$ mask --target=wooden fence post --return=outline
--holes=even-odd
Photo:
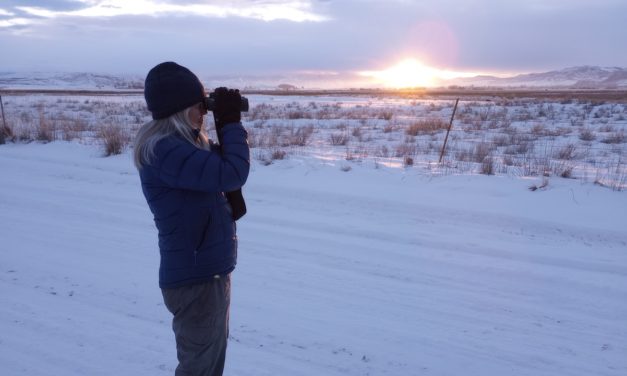
[[[0,107],[2,115],[3,125],[3,126],[6,130],[6,124],[4,110],[2,99],[2,97],[0,94]]]
[[[451,117],[448,129],[447,130],[446,136],[442,147],[438,163],[441,163],[444,153],[449,135],[452,125],[453,121],[456,111],[459,100],[457,97],[454,107]]]

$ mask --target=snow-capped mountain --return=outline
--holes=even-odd
[[[613,67],[583,66],[578,66],[547,72],[522,74],[511,77],[502,78],[490,76],[479,76],[456,80],[455,83],[460,85],[467,86],[471,85],[478,87],[486,86],[509,87],[551,87],[574,88],[609,89],[627,88],[627,68]]]

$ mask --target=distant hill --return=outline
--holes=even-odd
[[[536,88],[609,89],[627,89],[627,68],[614,67],[581,66],[540,73],[529,73],[508,77],[480,76],[449,80],[442,86],[484,87]],[[123,75],[84,73],[54,73],[34,72],[30,73],[0,72],[0,89],[50,89],[89,90],[143,90],[144,77],[136,75]],[[308,74],[298,75],[286,76],[282,75],[268,76],[230,76],[200,77],[207,88],[222,86],[236,87],[244,89],[275,89],[286,82],[292,82],[293,86],[301,89],[367,87],[367,82],[357,81],[348,74],[340,74],[336,76]]]
[[[611,67],[585,66],[579,66],[541,73],[536,73],[522,74],[511,77],[503,78],[488,76],[480,76],[455,80],[450,82],[461,86],[492,87],[531,87],[535,88],[544,87],[550,87],[573,88],[583,89],[587,88],[594,89],[627,89],[627,68]]]
[[[19,73],[15,72],[0,72],[0,89],[4,88],[19,89],[71,89],[78,90],[82,89],[89,90],[97,89],[104,90],[118,90],[143,89],[144,81],[143,77],[128,75],[96,74],[94,73],[60,73],[38,72]]]

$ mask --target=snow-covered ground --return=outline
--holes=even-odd
[[[440,173],[479,173],[515,176],[557,176],[595,182],[620,191],[627,188],[627,104],[619,101],[523,98],[513,99],[505,97],[465,98],[460,101],[449,137],[447,131],[455,101],[435,98],[360,95],[326,96],[306,95],[251,95],[251,110],[242,117],[248,130],[254,159],[267,163],[280,158],[299,159],[344,160],[348,163],[418,168],[430,173],[437,169]],[[120,93],[113,95],[14,94],[2,96],[8,126],[12,129],[13,140],[20,142],[36,140],[79,140],[89,144],[110,126],[122,128],[122,138],[126,140],[144,123],[150,119],[143,97],[137,94]],[[438,163],[445,140],[447,141],[442,163]]]
[[[358,164],[345,173],[336,165],[296,157],[264,166],[256,160],[244,192],[250,213],[239,222],[239,264],[233,275],[231,326],[226,375],[582,375],[626,375],[627,366],[627,194],[577,180],[551,178],[547,187],[532,192],[527,188],[542,181],[509,176],[460,175],[430,176],[418,169],[374,168]],[[60,141],[0,146],[0,375],[171,375],[176,364],[174,339],[157,284],[158,253],[154,226],[128,153],[106,159],[94,145]]]

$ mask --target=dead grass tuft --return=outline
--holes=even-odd
[[[493,157],[487,156],[489,157],[485,157],[481,163],[481,166],[480,173],[486,175],[494,175],[495,173],[495,162]]]
[[[596,135],[595,134],[591,129],[587,128],[583,128],[580,132],[579,137],[580,140],[585,141],[593,141],[596,139]]]
[[[432,134],[438,131],[448,129],[448,123],[438,118],[429,118],[431,119],[420,120],[410,125],[406,130],[406,134],[412,136],[416,136],[424,134]]]
[[[12,141],[14,137],[13,133],[12,128],[7,125],[3,125],[1,126],[0,127],[0,144],[4,144],[8,141]]]
[[[331,145],[336,146],[345,146],[348,142],[348,136],[346,132],[342,132],[340,133],[332,133],[329,138]]]
[[[106,125],[102,127],[98,133],[98,137],[102,140],[104,148],[104,152],[105,156],[117,155],[122,153],[124,149],[130,142],[130,137],[129,133],[117,125]]]
[[[622,132],[616,132],[612,133],[601,140],[602,143],[609,144],[617,144],[624,143],[625,141],[625,133],[621,131]]]
[[[557,159],[566,160],[571,160],[575,158],[576,152],[576,146],[573,144],[567,144],[558,151],[555,156]]]

